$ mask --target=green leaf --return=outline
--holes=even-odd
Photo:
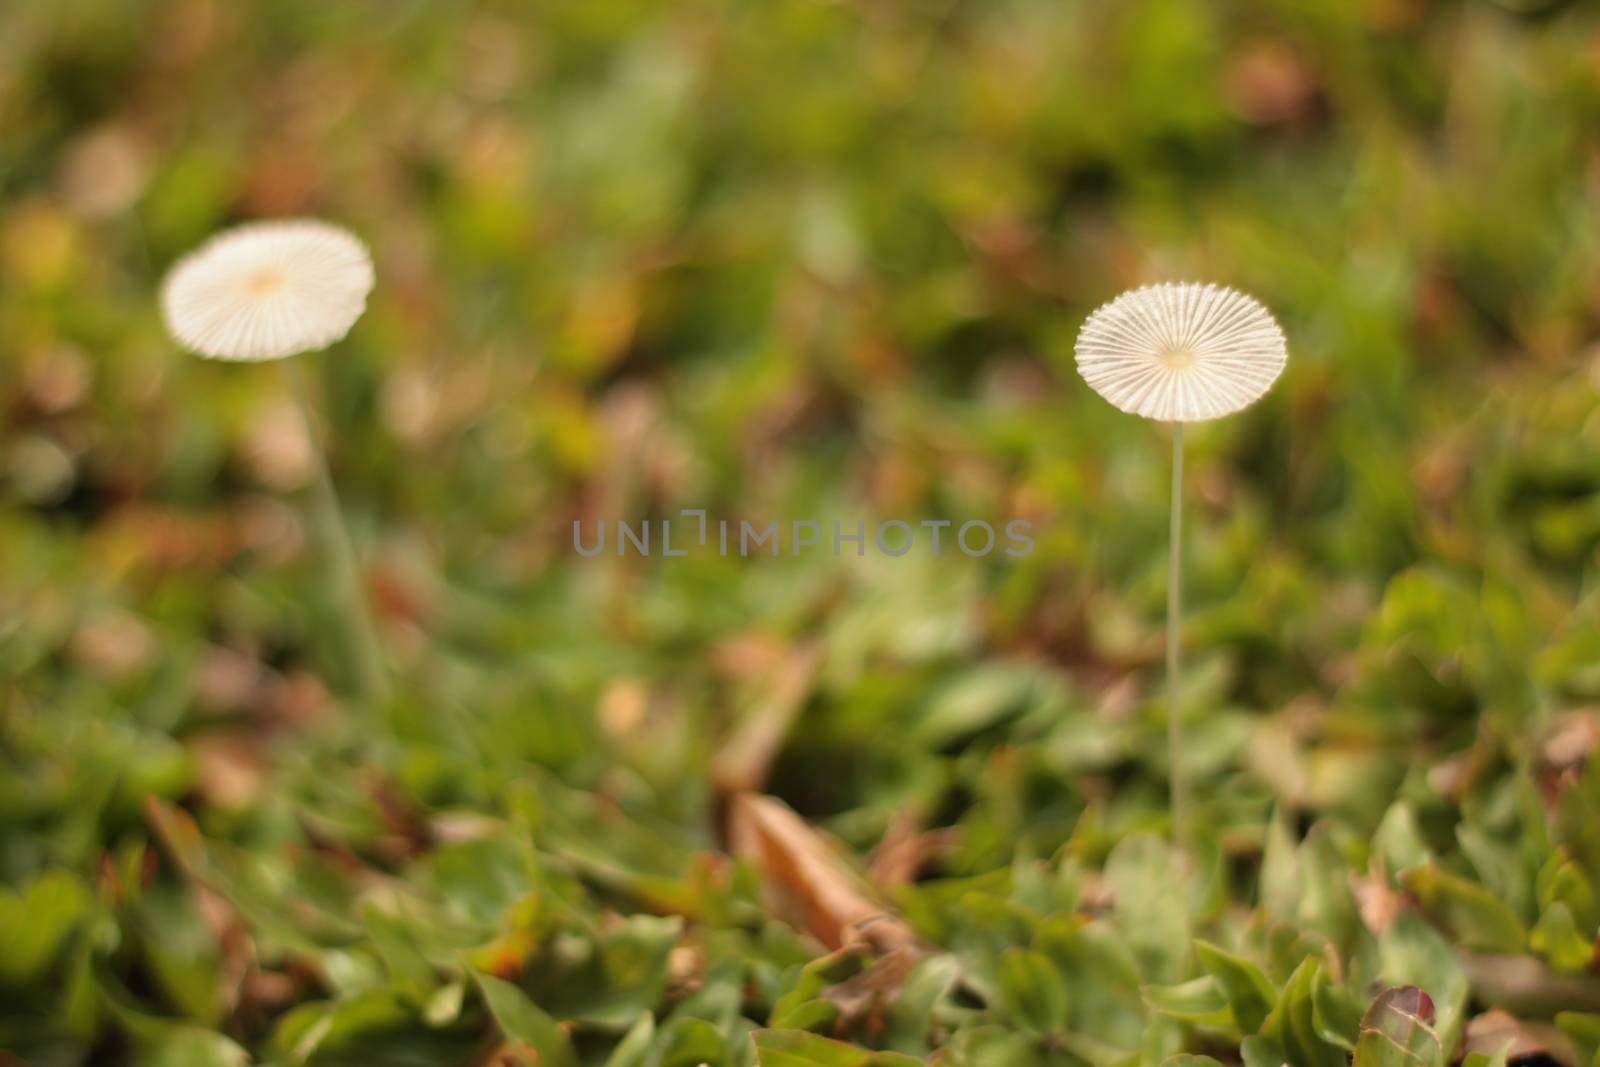
[[[824,1028],[830,1025],[837,1014],[837,1006],[820,996],[824,989],[860,974],[866,967],[865,957],[855,948],[846,948],[811,961],[799,969],[793,985],[775,999],[768,1021],[770,1028],[779,1030]]]
[[[279,1022],[272,1042],[284,1061],[293,1064],[315,1063],[316,1067],[362,1067],[374,1063],[391,1063],[397,1066],[455,1062],[482,1044],[481,1034],[458,1029],[444,1030],[429,1027],[406,999],[391,990],[375,989],[331,1002],[314,1002],[302,1005],[287,1013]]]
[[[458,1019],[466,994],[466,982],[458,980],[442,985],[429,996],[422,1009],[422,1016],[427,1025],[437,1028],[447,1026]]]
[[[1037,671],[1012,664],[1000,663],[980,666],[962,675],[935,694],[913,732],[918,741],[931,746],[939,746],[981,731],[1022,710],[1030,700],[1036,699],[1042,685]]]
[[[999,988],[1002,1006],[1011,1019],[1023,1027],[1041,1033],[1063,1029],[1067,1023],[1068,997],[1064,982],[1049,958],[1034,950],[1013,948],[1001,955],[999,970]]]
[[[909,1054],[924,1055],[930,1051],[930,1031],[934,1013],[940,1002],[947,998],[960,973],[960,962],[953,954],[926,956],[914,965],[889,1009],[888,1025],[884,1043],[894,1050]]]
[[[134,1067],[243,1067],[251,1059],[244,1049],[222,1034],[195,1027],[174,1027],[169,1033],[143,1047],[133,1059]]]
[[[83,920],[89,908],[89,894],[79,877],[67,871],[51,870],[38,875],[19,895],[0,886],[0,981],[13,986],[36,982],[62,952],[68,938]]]
[[[1295,915],[1300,896],[1301,877],[1295,843],[1288,824],[1288,820],[1280,808],[1275,808],[1268,821],[1259,879],[1259,898],[1261,904],[1271,915],[1288,920]]]
[[[1319,1035],[1315,1017],[1314,993],[1322,968],[1315,957],[1305,958],[1287,981],[1271,1013],[1260,1029],[1261,1036],[1272,1039],[1284,1052],[1289,1062],[1310,1067],[1345,1067],[1345,1052],[1336,1045],[1326,1041]]]
[[[130,937],[136,940],[145,965],[159,991],[160,999],[199,1026],[211,1029],[220,1023],[224,1005],[218,976],[220,957],[216,939],[197,911],[192,893],[176,883],[159,883],[148,888],[142,897],[125,911]]]
[[[1435,1011],[1430,997],[1417,986],[1388,989],[1377,997],[1362,1019],[1360,1036],[1354,1056],[1353,1067],[1443,1067],[1445,1051],[1433,1026]]]
[[[1287,1059],[1280,1043],[1273,1038],[1257,1035],[1246,1038],[1241,1042],[1240,1053],[1245,1067],[1284,1067]]]
[[[1213,976],[1232,1010],[1234,1020],[1242,1034],[1248,1035],[1258,1031],[1276,1003],[1279,993],[1256,965],[1240,957],[1232,955],[1205,941],[1196,941],[1195,946],[1200,964]]]
[[[818,1032],[832,1029],[839,1016],[838,1006],[833,1001],[820,997],[787,1005],[781,1013],[775,1011],[769,1022],[776,1028],[803,1030]]]
[[[1234,1020],[1227,999],[1214,977],[1207,975],[1176,985],[1142,987],[1141,993],[1149,1007],[1165,1016],[1187,1022],[1214,1027],[1226,1027]]]
[[[802,1031],[764,1029],[753,1032],[752,1037],[760,1067],[914,1067],[922,1062],[915,1058],[892,1052],[874,1052],[849,1044]]]
[[[1038,1039],[999,1025],[981,1025],[962,1028],[940,1049],[936,1059],[941,1062],[948,1058],[952,1063],[966,1067],[1037,1067],[1040,1060]]]
[[[1498,899],[1479,886],[1443,871],[1436,864],[1430,863],[1403,872],[1400,883],[1417,897],[1424,911],[1433,919],[1450,930],[1462,947],[1487,952],[1507,954],[1520,954],[1526,945],[1527,933],[1520,920]]]
[[[657,1040],[655,1052],[648,1058],[649,1067],[696,1067],[702,1063],[711,1067],[732,1067],[732,1058],[720,1031],[708,1021],[691,1017],[678,1017],[663,1027]]]
[[[1327,822],[1320,822],[1313,826],[1298,850],[1300,869],[1300,898],[1297,912],[1300,922],[1330,939],[1337,946],[1346,946],[1359,928],[1359,919],[1348,887],[1350,868],[1345,858],[1339,851]]]
[[[1548,960],[1555,969],[1569,973],[1585,972],[1595,958],[1597,949],[1594,937],[1581,934],[1567,904],[1562,901],[1556,901],[1548,906],[1529,936],[1530,947]]]
[[[475,973],[475,977],[482,991],[487,1005],[496,1022],[507,1039],[527,1047],[537,1054],[542,1067],[578,1067],[578,1058],[566,1033],[517,986],[486,974]]]
[[[654,1013],[647,1011],[642,1013],[615,1047],[605,1062],[604,1067],[641,1067],[649,1055],[656,1031]]]
[[[1071,1032],[1119,1049],[1137,1049],[1146,1036],[1150,1017],[1141,991],[1137,963],[1115,926],[1104,920],[1089,921],[1057,915],[1041,920],[1035,929],[1034,947],[1052,960],[1066,986]]]
[[[1354,1052],[1359,1034],[1360,1023],[1363,1013],[1361,1003],[1353,992],[1328,978],[1326,974],[1320,974],[1313,990],[1313,1011],[1316,1030],[1323,1039],[1349,1052]]]
[[[1600,925],[1600,910],[1593,887],[1578,865],[1555,854],[1539,874],[1537,892],[1541,907],[1547,908],[1557,902],[1566,904],[1578,930],[1593,930]]]
[[[1436,1017],[1435,1029],[1444,1048],[1453,1048],[1463,1022],[1470,984],[1455,949],[1418,915],[1408,910],[1400,915],[1379,942],[1381,971],[1384,981],[1398,985],[1414,985],[1427,990],[1432,998]]]
[[[1592,1059],[1600,1058],[1600,1014],[1576,1012],[1562,1012],[1555,1015],[1556,1026],[1573,1042],[1580,1054],[1580,1062],[1587,1062]]]
[[[1122,937],[1138,958],[1141,972],[1148,979],[1170,982],[1180,977],[1188,943],[1183,877],[1179,876],[1177,864],[1168,843],[1151,834],[1132,834],[1122,840],[1112,851],[1105,864],[1105,878],[1112,895],[1117,925]]]
[[[1410,802],[1402,800],[1393,804],[1385,814],[1373,838],[1374,852],[1384,862],[1384,870],[1392,874],[1423,864],[1433,858],[1419,827],[1414,807]]]
[[[388,972],[390,984],[399,991],[423,1003],[429,998],[439,983],[434,971],[418,947],[410,926],[401,918],[383,910],[369,902],[359,910],[359,915],[371,940],[372,945]]]

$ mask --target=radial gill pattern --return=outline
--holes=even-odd
[[[344,337],[362,313],[375,276],[366,246],[343,228],[308,218],[246,224],[222,233],[180,261],[169,274],[162,290],[162,309],[170,332],[187,348],[208,358],[243,361],[269,360],[324,348]]]
[[[1254,298],[1220,285],[1194,283],[1163,283],[1125,292],[1095,311],[1083,325],[1075,345],[1078,372],[1097,393],[1125,412],[1163,421],[1194,422],[1212,419],[1237,411],[1261,397],[1279,376],[1286,362],[1286,345],[1282,331],[1268,310]]]

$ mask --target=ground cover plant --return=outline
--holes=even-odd
[[[1600,354],[1600,15],[1590,3],[1530,0],[592,1],[572,5],[65,0],[0,5],[0,1063],[542,1064],[551,1067],[1245,1064],[1600,1063]],[[312,522],[317,456],[279,365],[225,365],[185,355],[162,326],[160,280],[182,255],[237,221],[306,215],[337,221],[371,248],[377,284],[347,339],[302,361],[393,692],[374,696]],[[1190,799],[1186,848],[1172,846],[1164,665],[1170,442],[1095,396],[1073,369],[1083,319],[1123,289],[1166,278],[1217,280],[1260,298],[1289,339],[1284,375],[1254,407],[1186,430],[1182,768]],[[1034,523],[1029,555],[907,552],[578,556],[572,522],[676,518],[686,508],[714,519]]]

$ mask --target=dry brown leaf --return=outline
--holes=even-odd
[[[397,859],[408,859],[425,853],[431,847],[430,826],[403,790],[386,776],[374,774],[368,779],[368,790],[378,809],[388,833],[374,843],[380,850]]]
[[[822,836],[779,800],[751,793],[738,793],[729,800],[729,842],[732,855],[753,861],[761,872],[775,912],[786,916],[833,950],[862,941],[885,953],[917,944],[915,935],[904,921],[873,900],[864,882],[841,858]]]
[[[310,673],[296,669],[283,674],[268,675],[261,699],[261,712],[269,721],[280,722],[292,727],[309,724],[329,708],[332,698],[323,682]]]
[[[1465,1031],[1463,1053],[1480,1053],[1493,1057],[1509,1045],[1507,1063],[1516,1063],[1529,1060],[1552,1060],[1566,1067],[1577,1067],[1577,1055],[1570,1042],[1560,1030],[1551,1024],[1523,1021],[1501,1009],[1492,1009],[1469,1021]]]
[[[153,505],[128,504],[118,507],[96,527],[91,537],[93,557],[109,571],[121,574],[131,570],[164,572],[192,570],[211,571],[225,566],[241,548],[240,532],[230,516],[222,512],[193,514]]]
[[[787,644],[774,635],[754,630],[742,632],[719,643],[710,652],[710,664],[717,673],[734,682],[752,681],[777,670],[783,659]]]
[[[649,691],[640,679],[624,677],[613,680],[600,699],[597,711],[598,721],[609,736],[616,738],[626,737],[638,729],[646,719],[649,705]]]
[[[255,804],[267,783],[268,769],[261,737],[250,731],[212,732],[196,737],[188,746],[197,770],[197,792],[208,806],[230,811],[241,811]]]
[[[148,667],[154,661],[161,644],[151,627],[130,612],[115,610],[101,613],[82,622],[73,634],[69,646],[69,652],[75,662],[103,678],[118,679],[130,676]]]
[[[1371,933],[1380,937],[1386,933],[1406,906],[1406,897],[1392,889],[1378,861],[1374,859],[1368,874],[1364,876],[1351,874],[1350,885],[1363,923]]]
[[[847,1037],[863,1027],[874,1038],[879,1037],[886,1024],[883,1014],[887,1006],[893,1003],[911,970],[924,954],[916,948],[906,947],[888,953],[857,975],[822,990],[821,998],[831,1002],[839,1009],[834,1036]]]
[[[1299,122],[1309,118],[1315,110],[1318,88],[1314,75],[1301,55],[1291,46],[1283,41],[1265,40],[1244,47],[1230,59],[1224,92],[1231,110],[1245,121],[1261,125],[1275,125]]]
[[[1600,1012],[1600,978],[1589,974],[1566,974],[1556,971],[1540,960],[1525,956],[1489,955],[1462,953],[1460,958],[1478,1001],[1521,1015],[1551,1017],[1558,1011]]]
[[[186,878],[197,878],[192,862],[202,846],[198,825],[187,812],[173,804],[166,803],[154,796],[146,796],[143,806],[145,817],[168,856]]]
[[[955,841],[956,831],[952,828],[930,831],[923,830],[918,816],[909,809],[898,813],[889,826],[882,841],[869,859],[867,875],[870,883],[880,891],[887,891],[911,884],[929,862],[952,847]]]
[[[205,651],[194,671],[193,678],[194,701],[199,708],[212,714],[235,713],[250,707],[268,670],[253,656],[231,648],[212,646]]]
[[[1553,767],[1564,769],[1583,765],[1600,745],[1600,715],[1593,710],[1585,709],[1564,714],[1558,718],[1542,746],[1542,754],[1546,762]]]

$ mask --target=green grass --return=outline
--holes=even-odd
[[[1600,196],[1600,17],[1585,3],[1124,0],[866,3],[601,0],[559,5],[61,0],[0,7],[0,885],[0,1047],[28,1064],[465,1064],[532,1055],[553,1067],[895,1067],[897,1054],[967,1067],[1161,1062],[1180,1050],[1249,1066],[1440,1062],[1517,1032],[1581,1067],[1600,1049],[1600,777],[1591,767],[1600,724]],[[324,398],[332,463],[395,673],[392,702],[353,700],[360,679],[304,508],[312,477],[277,368],[216,366],[179,353],[161,331],[154,290],[175,257],[233,220],[301,212],[340,221],[372,244],[380,282],[349,341],[302,364]],[[1086,312],[1124,287],[1163,276],[1225,281],[1261,298],[1291,339],[1286,376],[1258,407],[1187,434],[1183,753],[1195,842],[1187,862],[1169,848],[1164,650],[1167,442],[1092,395],[1072,371],[1072,337]],[[1034,520],[1031,557],[578,559],[572,519],[663,517],[689,506],[732,518]]]

